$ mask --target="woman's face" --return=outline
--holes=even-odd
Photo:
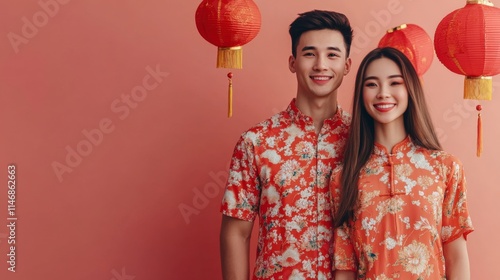
[[[404,129],[404,124],[403,115],[408,106],[408,94],[404,80],[400,70],[397,64],[388,58],[382,57],[371,62],[367,67],[363,81],[363,99],[365,108],[368,113],[374,120],[376,126],[400,126]]]

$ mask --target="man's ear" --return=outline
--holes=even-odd
[[[348,74],[350,72],[351,68],[351,66],[352,62],[350,57],[346,59],[345,65],[344,76]]]
[[[294,56],[292,55],[290,55],[289,60],[289,70],[293,73],[297,72],[296,71],[295,66],[295,60],[296,60]]]

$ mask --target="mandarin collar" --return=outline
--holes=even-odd
[[[413,143],[409,135],[407,137],[400,142],[396,144],[393,148],[391,153],[387,150],[385,146],[376,142],[375,143],[373,153],[379,156],[383,156],[396,155],[401,152],[407,151],[409,147],[413,145]]]
[[[293,122],[299,122],[312,123],[313,121],[312,117],[306,115],[301,112],[299,108],[295,105],[296,98],[293,98],[288,107],[287,110],[286,110],[290,117]],[[337,105],[337,111],[334,116],[330,117],[332,118],[325,119],[324,124],[334,125],[333,124],[337,121],[342,119],[343,111],[339,105]]]

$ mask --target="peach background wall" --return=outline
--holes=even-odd
[[[317,0],[256,0],[262,14],[262,29],[256,39],[244,47],[244,70],[234,70],[234,118],[226,119],[227,69],[214,68],[216,48],[200,38],[195,26],[194,13],[201,0],[179,1],[164,0],[132,1],[23,0],[0,2],[0,226],[0,279],[18,280],[47,279],[103,280],[220,279],[218,244],[220,215],[218,211],[231,154],[236,141],[241,132],[285,107],[295,94],[295,77],[288,71],[287,62],[290,51],[287,27],[298,13],[316,8],[337,10],[348,15],[355,29],[352,57],[354,66],[340,91],[339,101],[349,112],[354,73],[363,55],[376,46],[386,29],[406,22],[421,25],[432,37],[438,23],[446,14],[465,5],[465,1],[403,0],[353,1]],[[463,77],[450,72],[436,58],[424,78],[433,118],[445,148],[462,159],[468,176],[470,209],[476,231],[468,237],[473,279],[499,279],[500,241],[496,236],[500,226],[497,215],[500,193],[499,157],[500,79],[494,78],[494,100],[482,103],[485,131],[484,155],[480,159],[475,156],[476,103],[462,100]],[[7,226],[7,165],[16,164],[16,273],[8,272],[9,238],[11,234]]]

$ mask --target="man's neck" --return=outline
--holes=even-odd
[[[295,102],[298,109],[305,115],[310,116],[313,120],[316,132],[318,135],[323,125],[324,120],[332,117],[336,114],[337,110],[337,102],[336,95],[331,95],[324,98],[319,98],[309,99],[298,95]]]

